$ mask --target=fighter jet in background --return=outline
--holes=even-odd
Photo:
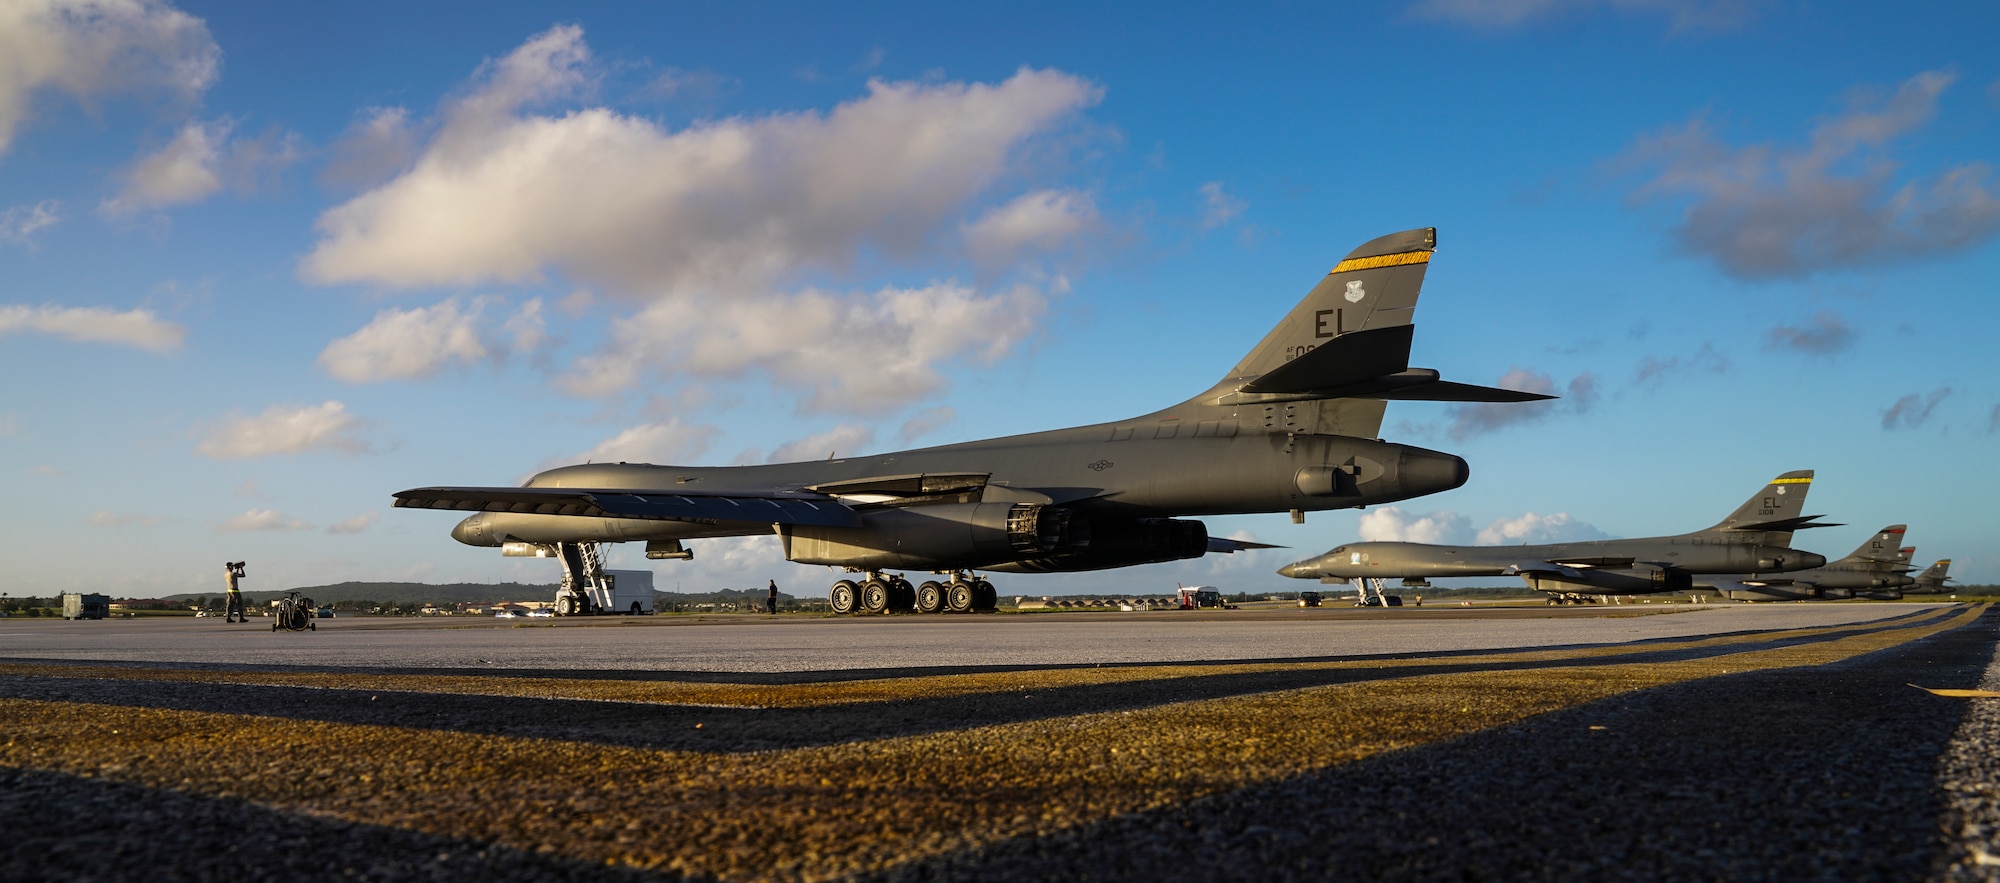
[[[397,507],[475,511],[451,532],[463,544],[504,548],[503,554],[560,558],[566,571],[557,609],[582,613],[602,588],[599,542],[646,542],[648,558],[688,558],[687,539],[776,533],[789,561],[842,567],[863,577],[834,583],[829,596],[835,612],[991,608],[996,591],[972,571],[1057,572],[1115,568],[1264,546],[1211,537],[1202,523],[1183,516],[1315,511],[1387,503],[1459,487],[1470,473],[1461,457],[1377,439],[1387,400],[1527,402],[1550,396],[1446,382],[1434,370],[1409,367],[1413,311],[1436,242],[1433,227],[1382,236],[1350,252],[1221,382],[1180,404],[1142,416],[1094,425],[878,455],[764,466],[688,467],[617,463],[564,467],[537,474],[523,487],[429,487],[395,493]],[[914,587],[897,569],[949,575]],[[873,342],[856,341],[856,358],[866,358]]]
[[[1908,575],[1910,558],[1915,548],[1901,546],[1907,527],[1900,524],[1886,527],[1873,535],[1848,556],[1820,567],[1786,573],[1780,576],[1730,575],[1702,578],[1695,581],[1696,589],[1712,589],[1734,600],[1765,601],[1900,597],[1900,589],[1916,582]]]
[[[1723,521],[1704,530],[1674,536],[1518,546],[1448,546],[1400,542],[1359,542],[1340,546],[1322,555],[1288,565],[1277,572],[1287,577],[1332,580],[1402,578],[1410,585],[1423,585],[1428,578],[1519,575],[1530,588],[1550,594],[1550,604],[1585,603],[1604,596],[1686,591],[1694,586],[1694,574],[1781,573],[1825,565],[1823,556],[1788,547],[1793,530],[1829,526],[1801,514],[1813,474],[1812,470],[1788,472],[1773,480]]]

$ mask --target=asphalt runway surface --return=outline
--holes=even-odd
[[[0,879],[706,880],[1791,879],[2000,879],[2000,697],[2000,612],[1979,605],[1837,603],[1711,607],[1224,611],[851,618],[719,616],[528,622],[340,618],[301,634],[192,618],[80,622],[0,619]]]

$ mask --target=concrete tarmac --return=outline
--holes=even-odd
[[[965,616],[832,617],[817,615],[624,616],[499,620],[489,617],[338,617],[317,621],[314,633],[271,632],[267,618],[244,624],[182,617],[94,621],[0,620],[0,657],[335,667],[747,672],[905,669],[932,666],[1048,666],[1289,659],[1454,652],[1630,642],[1748,630],[1830,626],[1887,619],[1930,605],[1792,604],[1788,605],[1418,608],[1385,610],[1350,608],[1059,613]]]
[[[2000,611],[1950,604],[1784,604],[1677,611],[1619,608],[1232,611],[855,618],[712,616],[516,623],[338,618],[302,634],[204,620],[0,621],[0,821],[11,834],[0,879],[1117,879],[2000,879],[2000,716],[1993,698],[1941,696],[1917,688],[2000,688]]]

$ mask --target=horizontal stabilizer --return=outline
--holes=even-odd
[[[1216,553],[1232,553],[1236,552],[1263,549],[1286,548],[1288,547],[1245,540],[1238,540],[1210,536],[1207,542],[1207,552]]]
[[[1722,529],[1740,531],[1767,531],[1790,532],[1814,528],[1835,527],[1846,525],[1833,523],[1821,523],[1814,521],[1824,515],[1811,515],[1771,521],[1731,525]]]
[[[1556,396],[1531,392],[1437,380],[1366,397],[1405,401],[1474,402],[1514,403],[1553,400]]]
[[[1403,401],[1478,402],[1503,402],[1510,403],[1552,400],[1555,396],[1523,391],[1479,386],[1442,380],[1438,371],[1426,368],[1409,368],[1400,372],[1336,386],[1315,388],[1308,391],[1317,398],[1361,398]],[[1262,392],[1261,388],[1246,388],[1244,392]]]
[[[1248,393],[1305,393],[1337,388],[1407,371],[1414,330],[1414,325],[1404,324],[1353,331],[1333,338],[1281,365],[1244,386],[1241,391]]]
[[[860,517],[853,510],[828,496],[808,493],[646,492],[612,489],[549,488],[431,487],[395,493],[395,507],[692,522],[725,522],[840,527],[860,526]]]

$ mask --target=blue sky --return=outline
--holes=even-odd
[[[138,596],[219,589],[218,563],[248,559],[253,588],[368,579],[553,581],[554,565],[455,544],[449,514],[390,509],[391,492],[431,484],[498,485],[584,458],[724,465],[889,450],[1114,419],[1166,406],[1211,385],[1351,247],[1385,232],[1436,225],[1441,243],[1418,310],[1415,362],[1461,381],[1557,391],[1560,402],[1496,410],[1394,403],[1384,436],[1466,456],[1473,478],[1463,489],[1370,511],[1212,519],[1210,529],[1291,548],[1093,574],[1003,577],[1001,593],[1166,592],[1178,581],[1252,591],[1297,589],[1273,569],[1352,538],[1514,542],[1683,532],[1713,523],[1780,471],[1818,469],[1809,509],[1849,525],[1800,535],[1800,546],[1838,557],[1885,523],[1908,522],[1919,562],[1950,556],[1962,581],[1998,583],[1992,456],[2000,442],[1999,290],[2000,6],[1525,0],[1258,6],[587,4],[236,4],[15,0],[1,8],[0,153],[0,513],[21,556],[0,580],[12,595],[83,589]],[[662,589],[762,585],[817,595],[834,575],[783,562],[774,539],[697,544],[697,559],[657,566]]]

